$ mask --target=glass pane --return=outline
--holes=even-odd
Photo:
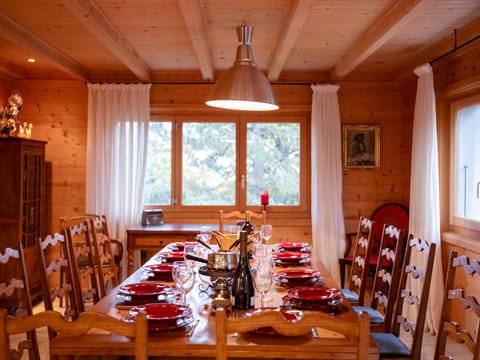
[[[247,123],[247,205],[260,205],[260,194],[263,189],[269,190],[269,205],[284,206],[299,205],[300,199],[300,123]]]
[[[171,205],[171,189],[172,165],[171,161],[172,141],[172,122],[151,122],[149,125],[147,161],[147,165],[144,194],[144,204],[154,204]]]
[[[457,111],[457,133],[456,144],[457,150],[456,173],[456,216],[462,217],[468,219],[480,221],[480,122],[480,106],[474,106]]]
[[[236,173],[236,123],[214,123],[184,122],[182,136],[182,205],[235,205]]]

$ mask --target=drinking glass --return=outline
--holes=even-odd
[[[209,244],[211,239],[212,233],[212,227],[210,226],[201,226],[200,230],[200,234],[202,238],[202,240],[208,244]]]
[[[184,248],[184,258],[187,263],[193,268],[195,267],[196,263],[196,261],[187,259],[187,255],[199,256],[199,247],[198,245],[194,245],[186,244]]]
[[[261,295],[261,308],[265,307],[266,298],[266,294],[270,289],[273,283],[274,273],[274,266],[272,262],[266,259],[258,262],[256,267],[253,271],[253,279],[255,288]]]
[[[172,276],[174,281],[176,285],[177,290],[181,292],[181,303],[186,305],[186,295],[193,289],[195,282],[195,273],[194,268],[191,267],[187,261],[176,261],[173,263]]]
[[[261,227],[260,233],[262,240],[263,240],[267,243],[268,243],[272,236],[273,231],[272,229],[272,225],[268,224],[262,224]]]

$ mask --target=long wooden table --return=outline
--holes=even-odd
[[[261,334],[239,334],[228,337],[228,343],[229,357],[246,358],[316,359],[355,359],[355,349],[351,343],[335,334],[320,332],[320,339],[315,339],[311,337],[294,337],[268,336]],[[214,311],[211,304],[215,293],[212,289],[207,293],[200,291],[197,283],[194,289],[187,297],[187,301],[193,310],[195,317],[200,320],[192,336],[187,336],[183,329],[149,334],[148,350],[149,356],[155,356],[173,358],[214,358],[216,349]],[[93,339],[89,336],[72,338],[59,336],[50,343],[50,355],[67,355],[71,354],[84,355],[94,354],[103,355],[118,355],[133,354],[133,343],[122,337],[110,334],[104,334]],[[116,308],[117,302],[115,289],[90,309],[97,311],[119,318],[128,314],[128,310]],[[311,267],[321,272],[326,286],[333,287],[338,286],[323,265],[312,254]],[[274,286],[267,295],[271,299],[267,306],[277,306],[281,304],[282,298],[286,293],[286,288]],[[349,304],[344,300],[345,309],[336,317],[356,321],[356,315]],[[141,281],[142,268],[139,268],[121,284],[127,284]],[[369,359],[378,359],[378,350],[372,338],[369,352]],[[153,256],[146,264],[158,262]],[[239,311],[233,311],[230,316],[240,316]]]

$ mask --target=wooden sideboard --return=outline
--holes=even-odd
[[[132,274],[134,270],[134,258],[136,249],[146,253],[142,258],[148,259],[152,252],[157,252],[168,244],[174,242],[191,241],[195,241],[195,236],[200,232],[202,227],[207,226],[212,226],[212,229],[217,229],[219,225],[203,224],[161,224],[163,225],[149,226],[140,226],[128,229],[127,232],[127,271],[128,275]]]

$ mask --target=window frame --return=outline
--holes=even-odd
[[[161,208],[165,211],[174,213],[189,212],[195,213],[217,211],[221,209],[228,211],[239,210],[244,212],[247,208],[253,211],[261,211],[264,206],[246,205],[247,187],[241,188],[241,175],[245,175],[245,181],[249,181],[246,177],[247,127],[248,122],[270,123],[287,122],[300,123],[300,174],[299,183],[300,187],[299,206],[287,206],[269,205],[266,210],[270,213],[303,213],[309,210],[310,178],[309,155],[309,125],[307,116],[299,115],[281,115],[275,116],[255,115],[207,115],[203,114],[197,115],[170,115],[152,114],[150,121],[172,121],[172,155],[171,205],[157,204],[145,204],[143,209]],[[184,122],[232,122],[236,124],[236,134],[237,138],[236,149],[237,154],[236,165],[236,186],[235,205],[230,206],[208,205],[183,205],[181,201],[182,191],[182,130]]]
[[[471,230],[480,231],[480,221],[473,220],[464,218],[456,215],[456,206],[457,182],[456,166],[457,158],[457,146],[456,142],[458,125],[457,124],[457,115],[460,110],[476,105],[480,106],[480,95],[475,95],[459,100],[455,101],[450,104],[450,186],[449,209],[449,221],[451,225],[457,226]]]

